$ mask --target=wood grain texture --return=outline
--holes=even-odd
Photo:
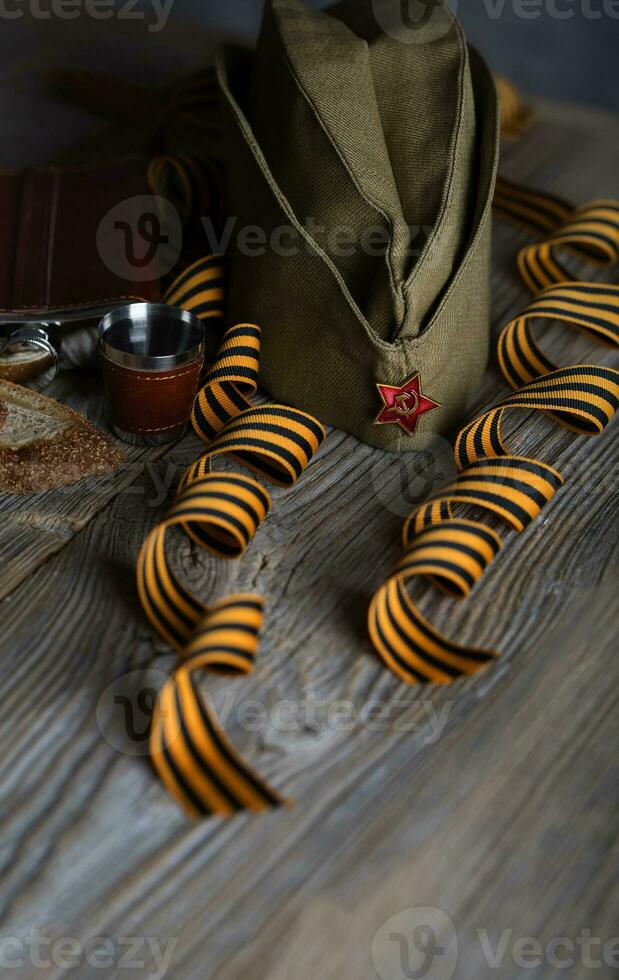
[[[617,933],[617,678],[617,425],[593,441],[575,437],[540,417],[522,415],[505,423],[514,445],[554,463],[569,479],[530,530],[511,540],[465,604],[440,598],[428,587],[421,606],[448,635],[501,649],[503,655],[491,670],[447,688],[405,688],[375,658],[364,630],[368,599],[398,557],[401,519],[432,483],[449,476],[450,448],[438,440],[434,457],[385,455],[334,431],[296,489],[274,492],[274,509],[242,562],[217,562],[180,535],[174,539],[175,561],[188,583],[205,599],[235,589],[259,589],[268,599],[266,628],[255,674],[244,681],[203,681],[233,740],[297,806],[266,816],[188,823],[162,791],[145,760],[116,750],[124,719],[112,696],[156,683],[174,658],[153,636],[136,603],[134,561],[143,536],[163,513],[162,491],[200,451],[193,435],[159,457],[137,456],[111,480],[94,481],[25,502],[1,499],[0,554],[2,576],[0,676],[4,701],[0,719],[0,937],[26,937],[34,924],[47,937],[137,936],[176,941],[169,976],[177,980],[290,980],[312,976],[376,980],[371,953],[373,937],[390,915],[417,906],[443,909],[455,923],[459,941],[458,978],[523,976],[508,951],[497,972],[485,963],[477,930],[486,930],[493,948],[510,928],[512,937],[577,938],[584,928],[605,940]],[[618,193],[619,137],[612,117],[581,110],[551,108],[522,142],[505,150],[504,175],[544,186],[578,201]],[[513,259],[525,235],[497,224],[494,253],[494,315],[497,328],[528,301]],[[54,393],[99,422],[103,403],[96,378],[71,374],[57,383]],[[560,328],[547,337],[546,351],[561,363],[591,355],[582,341]],[[505,390],[493,363],[473,411],[489,405]],[[71,974],[62,966],[34,967],[27,962],[13,976],[55,978]],[[71,973],[87,980],[128,975],[117,965],[105,971],[85,964]],[[525,975],[554,978],[558,971],[546,961]],[[569,977],[587,977],[591,972],[577,962]],[[395,959],[389,980],[403,975]],[[615,363],[601,348],[594,357]]]

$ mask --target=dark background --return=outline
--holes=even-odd
[[[17,19],[0,19],[0,167],[42,165],[64,156],[67,147],[89,137],[101,127],[101,119],[50,91],[44,74],[51,66],[106,71],[122,79],[145,82],[153,88],[153,100],[157,99],[156,86],[178,76],[198,70],[210,62],[214,45],[225,38],[251,44],[259,28],[263,0],[174,0],[167,26],[155,33],[147,29],[153,23],[152,0],[140,0],[133,19],[96,21],[82,14],[72,21],[28,16],[33,0],[2,0],[3,8],[23,11]],[[456,8],[471,41],[482,51],[493,69],[511,77],[527,95],[545,98],[585,103],[619,111],[619,20],[602,11],[613,8],[619,17],[619,0],[458,0]],[[519,16],[520,3],[538,4],[540,16],[530,19]],[[569,19],[558,19],[550,14],[553,3],[560,10],[575,12]],[[35,0],[42,9],[54,0]],[[323,0],[309,0],[317,6],[328,6]],[[116,0],[117,11],[127,0]],[[587,11],[602,14],[593,20]]]
[[[597,104],[619,110],[619,3],[614,4],[614,17],[607,15],[613,4],[608,0],[540,0],[536,10],[535,0],[521,6],[518,0],[451,0],[470,40],[481,50],[494,69],[509,75],[529,92],[546,97]],[[220,27],[238,37],[250,38],[257,32],[263,3],[259,0],[176,0],[172,18],[194,18],[202,23]],[[551,15],[553,10],[574,15],[561,20]],[[309,0],[316,7],[329,6],[329,0]],[[540,15],[525,19],[518,15],[523,11]]]

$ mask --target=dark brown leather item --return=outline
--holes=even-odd
[[[146,177],[147,159],[135,156],[101,165],[75,168],[70,167],[0,172],[0,317],[19,321],[53,314],[56,320],[96,307],[108,306],[133,298],[156,302],[160,296],[159,277],[147,281],[135,281],[129,259],[126,264],[126,276],[117,268],[113,271],[100,253],[98,234],[101,223],[112,209],[133,198],[150,193]],[[122,229],[118,230],[118,248],[123,249]]]
[[[102,354],[101,361],[109,409],[110,420],[115,429],[143,438],[162,436],[169,440],[182,433],[190,417],[203,363],[203,359],[163,372],[137,370],[118,365]]]

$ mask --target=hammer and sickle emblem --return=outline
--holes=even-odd
[[[397,386],[377,383],[377,387],[382,401],[383,407],[375,420],[375,424],[395,423],[410,436],[414,432],[418,419],[421,415],[440,407],[439,403],[431,399],[422,392],[420,375],[417,371],[401,385]]]
[[[408,416],[413,415],[417,410],[419,406],[419,396],[413,391],[398,394],[395,398],[394,403],[394,409],[399,415]]]

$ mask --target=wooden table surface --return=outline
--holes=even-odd
[[[500,648],[503,656],[489,671],[449,687],[406,688],[374,656],[364,628],[368,600],[398,556],[401,518],[449,467],[449,448],[439,446],[435,460],[414,454],[400,458],[372,450],[334,431],[295,490],[275,493],[273,512],[241,562],[217,562],[179,535],[174,555],[187,580],[203,598],[238,589],[259,589],[267,598],[267,622],[256,671],[249,680],[204,682],[233,740],[296,805],[269,815],[189,823],[163,791],[143,755],[142,718],[134,714],[135,739],[126,730],[122,697],[159,685],[175,659],[149,628],[135,599],[134,564],[140,542],[165,510],[165,490],[200,450],[193,436],[165,451],[130,451],[127,464],[112,476],[29,498],[0,497],[1,691],[0,735],[0,964],[11,978],[162,976],[183,980],[290,980],[308,977],[394,980],[423,975],[406,962],[400,934],[423,948],[432,933],[413,933],[422,920],[448,948],[426,975],[443,980],[450,975],[450,919],[458,939],[457,978],[569,975],[544,951],[538,965],[519,939],[574,942],[572,977],[587,977],[606,942],[619,933],[617,814],[619,795],[617,681],[617,424],[597,439],[578,438],[538,417],[520,415],[507,423],[519,446],[560,468],[569,479],[535,524],[506,547],[465,604],[437,598],[429,588],[422,607],[448,635]],[[502,173],[580,201],[619,194],[619,128],[615,119],[599,112],[547,106],[525,140],[505,148]],[[494,332],[529,299],[513,262],[524,235],[497,223],[494,246]],[[105,426],[100,380],[93,372],[62,374],[47,392]],[[105,937],[111,944],[74,970],[45,940],[72,937],[83,951],[90,937]],[[589,356],[587,345],[562,329],[548,337],[547,351],[562,363]],[[493,361],[471,412],[489,406],[505,389]],[[586,930],[597,942],[588,962],[581,941]],[[598,977],[613,974],[608,946]],[[616,366],[617,358],[598,348],[592,356]],[[499,965],[492,969],[486,958],[498,949]]]

